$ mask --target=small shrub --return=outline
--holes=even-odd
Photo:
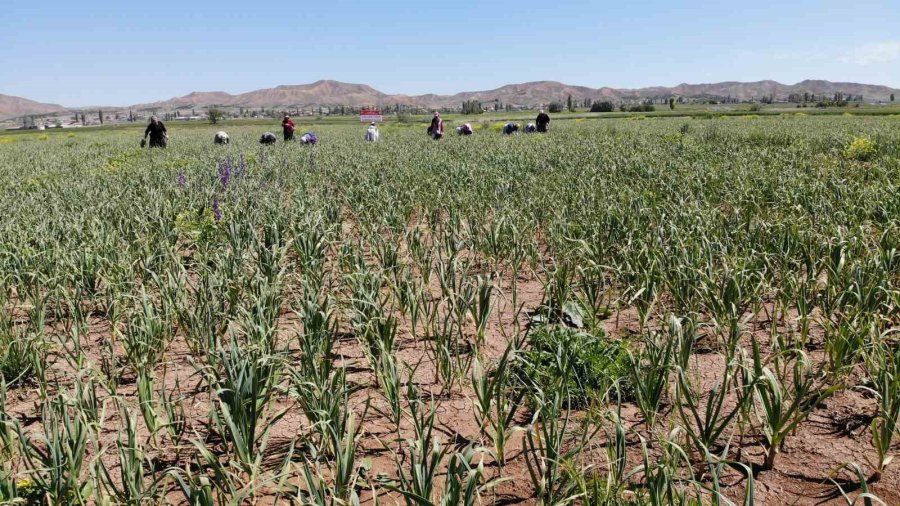
[[[606,101],[595,101],[591,107],[590,112],[611,112],[614,110],[614,106],[612,102]]]
[[[565,383],[570,396],[569,403],[576,407],[585,406],[593,395],[601,394],[616,382],[620,382],[619,387],[626,397],[630,397],[630,388],[624,380],[627,374],[627,350],[621,341],[557,326],[544,326],[532,334],[529,340],[530,346],[518,368],[519,376],[526,385],[531,384],[546,391],[552,391]]]
[[[184,238],[197,243],[208,243],[218,232],[217,222],[214,210],[208,207],[195,211],[186,211],[179,213],[176,217],[174,227]]]
[[[876,153],[876,143],[867,137],[857,137],[845,148],[844,153],[845,157],[852,160],[861,161],[866,161],[872,158]]]

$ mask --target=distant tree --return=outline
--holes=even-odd
[[[567,108],[569,112],[575,112],[574,102],[573,99],[572,95],[568,95],[567,100]]]
[[[103,114],[102,109],[98,111],[99,121],[102,126],[104,122],[104,118]]]
[[[135,117],[134,116],[133,111],[129,110],[129,115],[128,120],[129,122],[133,122],[135,121]]]
[[[219,119],[223,118],[224,115],[222,110],[216,107],[210,107],[207,112],[208,115],[208,119],[210,123],[214,124],[218,123]]]
[[[548,111],[551,113],[560,113],[564,110],[564,106],[562,103],[556,102],[551,102],[548,107]]]
[[[612,102],[606,101],[596,101],[591,105],[590,112],[611,112],[614,110],[614,106]]]
[[[674,110],[675,108],[675,99],[674,97],[670,97],[668,101],[668,103],[670,110]]]
[[[895,97],[894,93],[891,93],[890,96],[890,102],[894,102],[895,101]]]
[[[462,107],[462,113],[467,115],[474,114],[481,114],[483,111],[482,105],[480,101],[474,100],[468,100],[463,102]]]
[[[81,122],[84,127],[86,124],[86,117],[84,112],[82,112],[81,115]]]

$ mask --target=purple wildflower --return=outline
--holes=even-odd
[[[212,209],[215,221],[221,221],[223,215],[220,207],[218,197],[214,196],[213,198]]]
[[[218,170],[218,174],[221,185],[222,184],[223,188],[227,188],[231,175],[231,168],[230,163],[227,159],[226,162],[220,165]]]
[[[184,188],[186,185],[186,177],[183,171],[179,171],[177,178],[177,183],[180,188]]]
[[[246,167],[245,157],[243,153],[241,153],[238,168],[236,172],[237,177],[242,177],[245,175]]]

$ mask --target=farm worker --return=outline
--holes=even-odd
[[[550,121],[550,117],[547,115],[543,109],[541,109],[537,117],[535,122],[536,124],[537,132],[544,133],[548,132],[549,125]]]
[[[379,139],[379,132],[376,124],[373,120],[370,124],[365,135],[365,140],[369,142],[377,142]]]
[[[150,122],[145,130],[144,137],[145,141],[149,134],[150,141],[149,144],[150,148],[158,147],[163,148],[167,148],[167,131],[165,126],[161,120],[160,122],[156,116],[152,116]]]
[[[285,142],[293,140],[294,135],[295,125],[288,114],[285,114],[282,121],[283,134]]]
[[[277,138],[274,133],[269,132],[265,132],[260,138],[260,143],[265,145],[269,145],[273,144],[277,142]]]
[[[536,125],[533,123],[527,123],[525,126],[525,133],[532,133],[536,132]]]
[[[508,135],[518,132],[519,128],[518,124],[514,123],[508,123],[503,126],[502,131],[503,134]]]
[[[228,144],[230,140],[228,135],[225,131],[220,131],[215,134],[214,139],[214,143],[218,145],[223,145]]]
[[[458,135],[471,135],[474,133],[472,127],[470,123],[464,123],[464,124],[456,128],[456,131]]]
[[[438,111],[434,111],[433,118],[430,125],[428,129],[428,134],[435,140],[440,139],[443,135],[444,128],[443,121],[440,117],[440,113]]]
[[[314,145],[317,143],[317,137],[314,133],[310,132],[305,133],[300,139],[301,142],[305,144],[309,144]]]

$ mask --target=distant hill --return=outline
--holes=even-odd
[[[900,90],[878,85],[818,80],[806,80],[792,85],[788,85],[769,80],[753,82],[726,82],[702,84],[681,84],[671,87],[651,87],[635,89],[597,88],[570,85],[554,81],[540,81],[506,85],[492,90],[465,92],[449,95],[428,94],[415,96],[387,94],[364,84],[345,83],[331,80],[322,80],[309,84],[280,86],[234,95],[223,91],[193,92],[185,96],[125,107],[103,107],[108,110],[153,110],[200,109],[211,106],[258,108],[311,108],[321,106],[373,106],[389,104],[403,104],[427,108],[436,107],[459,107],[465,100],[477,100],[487,105],[494,102],[519,106],[537,106],[565,100],[570,94],[580,105],[585,99],[617,102],[674,96],[689,99],[730,97],[740,101],[772,97],[776,100],[784,100],[791,94],[807,93],[829,97],[839,92],[863,97],[867,100],[887,100],[892,93],[900,97]],[[49,114],[71,110],[59,105],[40,103],[21,98],[0,95],[0,119],[31,114]]]
[[[32,114],[49,114],[66,111],[66,108],[60,105],[54,104],[39,103],[28,99],[0,94],[0,119],[16,117]]]
[[[300,85],[282,85],[274,88],[257,90],[237,95],[233,95],[223,92],[194,92],[183,97],[178,97],[163,101],[132,106],[137,109],[149,109],[153,108],[168,109],[192,107],[202,107],[214,105],[232,107],[258,108],[263,107],[268,108],[323,105],[372,105],[384,102],[389,96],[367,85],[345,83],[328,80],[321,80],[310,84]]]
[[[314,83],[302,85],[286,85],[234,95],[222,92],[201,93],[197,92],[163,101],[133,106],[138,109],[158,108],[162,110],[189,107],[204,107],[212,105],[252,108],[308,107],[341,105],[352,106],[367,106],[397,103],[422,107],[457,107],[465,100],[478,100],[485,104],[498,101],[504,104],[536,106],[556,101],[565,101],[570,94],[579,104],[585,99],[619,101],[683,95],[686,99],[708,97],[729,97],[739,100],[759,99],[771,96],[777,100],[786,98],[793,93],[831,96],[838,92],[862,96],[867,100],[887,100],[891,93],[900,94],[900,90],[878,85],[832,82],[820,80],[806,80],[793,85],[786,85],[775,81],[741,82],[728,82],[705,84],[681,84],[671,87],[650,87],[637,89],[595,88],[570,85],[553,81],[540,81],[506,85],[492,90],[465,92],[449,95],[428,94],[415,96],[386,94],[365,84],[354,84],[328,80],[321,80]]]

